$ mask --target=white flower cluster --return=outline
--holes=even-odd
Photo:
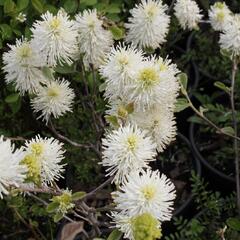
[[[70,83],[63,79],[54,79],[55,68],[59,65],[67,64],[71,65],[73,61],[80,58],[80,54],[84,54],[84,61],[85,65],[91,65],[96,68],[102,61],[105,55],[110,49],[113,42],[111,33],[103,28],[103,22],[98,18],[96,10],[89,11],[85,11],[81,14],[76,15],[76,20],[72,20],[62,8],[55,16],[49,12],[41,15],[41,20],[36,21],[31,29],[32,33],[32,37],[29,41],[23,38],[16,41],[16,45],[9,45],[10,50],[3,54],[3,61],[4,65],[3,69],[6,73],[6,82],[14,84],[16,89],[22,95],[26,93],[33,94],[31,102],[32,107],[35,112],[40,112],[40,117],[47,122],[51,116],[57,118],[68,112],[72,111],[74,95],[73,90],[69,87]]]
[[[215,4],[210,7],[209,14],[209,20],[213,29],[216,31],[220,31],[220,37],[219,42],[221,49],[225,51],[229,56],[235,57],[240,55],[240,14],[238,13],[232,13],[228,6],[227,6],[225,2],[216,2]]]
[[[116,205],[116,211],[112,212],[112,217],[117,227],[124,233],[124,237],[129,239],[134,240],[138,231],[137,228],[145,221],[150,221],[155,227],[154,234],[159,237],[161,222],[171,219],[175,194],[174,186],[166,176],[156,171],[151,170],[150,163],[156,159],[157,152],[162,152],[165,148],[175,137],[176,133],[176,129],[173,111],[179,89],[179,85],[177,75],[179,72],[176,65],[172,63],[168,58],[145,57],[143,51],[139,50],[132,46],[126,46],[123,44],[117,46],[111,50],[104,63],[100,68],[100,73],[105,80],[105,97],[109,102],[109,107],[106,118],[108,119],[114,129],[107,131],[105,136],[102,141],[102,153],[103,159],[101,164],[106,167],[107,175],[113,176],[113,181],[119,186],[119,190],[113,193],[113,198]]]
[[[140,4],[136,5],[130,12],[132,16],[129,19],[129,23],[125,24],[128,31],[126,38],[126,41],[132,44],[141,48],[150,48],[155,49],[159,47],[159,46],[166,41],[166,36],[168,32],[170,20],[170,17],[165,13],[167,9],[167,5],[164,5],[161,0],[155,0],[157,1],[149,0],[142,0]]]
[[[200,10],[196,2],[192,0],[177,0],[174,6],[174,13],[178,20],[180,24],[183,29],[190,29],[190,30],[199,28],[198,27],[198,24],[202,18],[204,16],[200,14]]]
[[[227,23],[231,21],[232,17],[232,13],[228,7],[224,2],[216,2],[215,4],[210,7],[209,14],[209,18],[212,28],[217,31],[221,31],[225,28]]]
[[[18,187],[20,188],[26,186],[33,186],[33,187],[51,184],[56,180],[57,180],[61,177],[64,170],[63,167],[64,165],[60,163],[63,159],[64,150],[62,148],[63,144],[57,140],[52,138],[44,138],[44,139],[39,136],[37,136],[30,141],[27,141],[24,146],[19,149],[15,149],[10,140],[4,140],[3,135],[0,138],[0,197],[2,198],[4,194],[8,194],[10,189],[13,187]]]

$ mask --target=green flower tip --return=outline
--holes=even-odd
[[[159,239],[162,237],[161,228],[159,228],[159,223],[157,219],[150,214],[149,213],[145,213],[132,219],[133,233],[134,239],[137,240],[154,240]]]

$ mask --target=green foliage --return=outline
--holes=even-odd
[[[224,227],[225,226],[230,224],[232,227],[227,233],[227,234],[236,236],[236,231],[239,225],[239,219],[230,217],[236,215],[236,197],[234,194],[224,197],[223,198],[219,192],[214,192],[208,189],[208,183],[207,183],[197,175],[193,171],[191,176],[192,186],[192,193],[196,204],[195,205],[198,210],[198,214],[190,220],[185,219],[182,217],[174,218],[174,225],[176,228],[176,232],[172,233],[164,239],[167,240],[200,240],[205,239],[218,240],[220,236],[219,234]]]

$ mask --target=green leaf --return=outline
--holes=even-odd
[[[75,201],[82,199],[86,194],[86,192],[80,191],[78,192],[76,192],[72,194],[72,200]]]
[[[71,13],[73,13],[77,11],[78,5],[77,1],[75,0],[67,0],[66,2],[65,0],[64,6],[64,10],[65,8],[66,12]]]
[[[59,212],[55,214],[54,217],[54,222],[56,222],[60,221],[63,217],[64,215],[60,212]]]
[[[123,233],[118,230],[116,228],[115,231],[114,229],[108,237],[107,240],[120,240],[123,234],[121,234]]]
[[[27,8],[29,4],[29,0],[18,0],[17,3],[17,10],[20,11],[21,11]]]
[[[109,13],[120,13],[121,12],[121,8],[119,4],[115,3],[111,3],[113,4],[109,4],[106,9],[106,12]]]
[[[178,74],[178,78],[180,82],[183,93],[184,94],[186,92],[188,80],[188,78],[187,74],[183,73],[179,73],[181,74]],[[184,91],[185,89],[185,92]]]
[[[57,14],[58,11],[56,7],[52,5],[48,4],[44,6],[44,11],[46,11],[44,12],[49,11],[50,13]]]
[[[55,69],[54,69],[57,73],[66,74],[77,72],[75,70],[75,66],[74,64],[70,65],[64,64],[66,65],[57,65]]]
[[[184,98],[178,98],[176,103],[175,106],[175,112],[180,112],[189,107],[190,105],[186,99]]]
[[[220,129],[222,130],[222,131],[227,134],[234,135],[235,133],[234,129],[232,127],[228,126]]]
[[[12,35],[12,30],[10,26],[6,24],[1,24],[0,27],[3,40],[4,39],[11,39]]]
[[[111,124],[115,127],[119,127],[118,118],[115,116],[114,116],[109,115],[105,116],[106,121]]]
[[[217,81],[218,82],[214,82],[214,86],[215,86],[220,89],[228,93],[229,95],[230,91],[230,88],[225,85],[224,83]]]
[[[116,26],[111,26],[110,28],[111,34],[112,32],[113,37],[115,40],[119,40],[124,38],[124,29],[122,28],[120,28]]]
[[[6,14],[10,13],[13,13],[15,10],[16,6],[13,0],[5,0],[4,5],[4,13],[8,13]]]
[[[97,4],[97,0],[81,0],[80,3],[81,4],[83,4],[87,6],[92,6],[96,4]]]
[[[240,219],[236,218],[228,218],[226,222],[229,227],[234,230],[239,231],[240,231]]]
[[[14,103],[18,101],[19,97],[19,94],[15,93],[13,94],[12,94],[8,96],[5,98],[5,102],[10,103],[8,104],[13,103]]]
[[[57,202],[52,202],[48,204],[47,209],[46,207],[47,212],[52,213],[50,212],[55,212],[58,208],[59,207],[59,203]]]
[[[32,4],[36,11],[40,12],[38,13],[43,13],[44,9],[44,5],[43,5],[42,1],[38,0],[31,0]]]
[[[54,79],[53,72],[54,74],[54,71],[48,67],[47,68],[46,66],[42,68],[42,71],[44,75],[47,79],[52,80]]]

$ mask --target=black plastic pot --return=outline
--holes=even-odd
[[[194,123],[190,123],[189,134],[189,136],[193,152],[196,157],[197,157],[210,173],[212,176],[213,174],[212,179],[216,179],[216,178],[221,181],[218,182],[225,183],[231,183],[229,184],[235,183],[235,178],[227,175],[214,167],[204,158],[200,152],[198,147],[196,144],[195,138],[194,134],[196,130],[196,124]]]
[[[193,170],[195,170],[196,174],[198,174],[200,177],[202,172],[201,164],[197,156],[195,156],[195,155],[190,142],[185,136],[180,133],[179,132],[177,136],[182,140],[182,141],[186,143],[186,144],[189,148],[191,151],[192,158]],[[193,196],[190,194],[189,198],[179,207],[174,211],[173,216],[182,215],[187,212],[190,208],[192,204],[193,200]]]

